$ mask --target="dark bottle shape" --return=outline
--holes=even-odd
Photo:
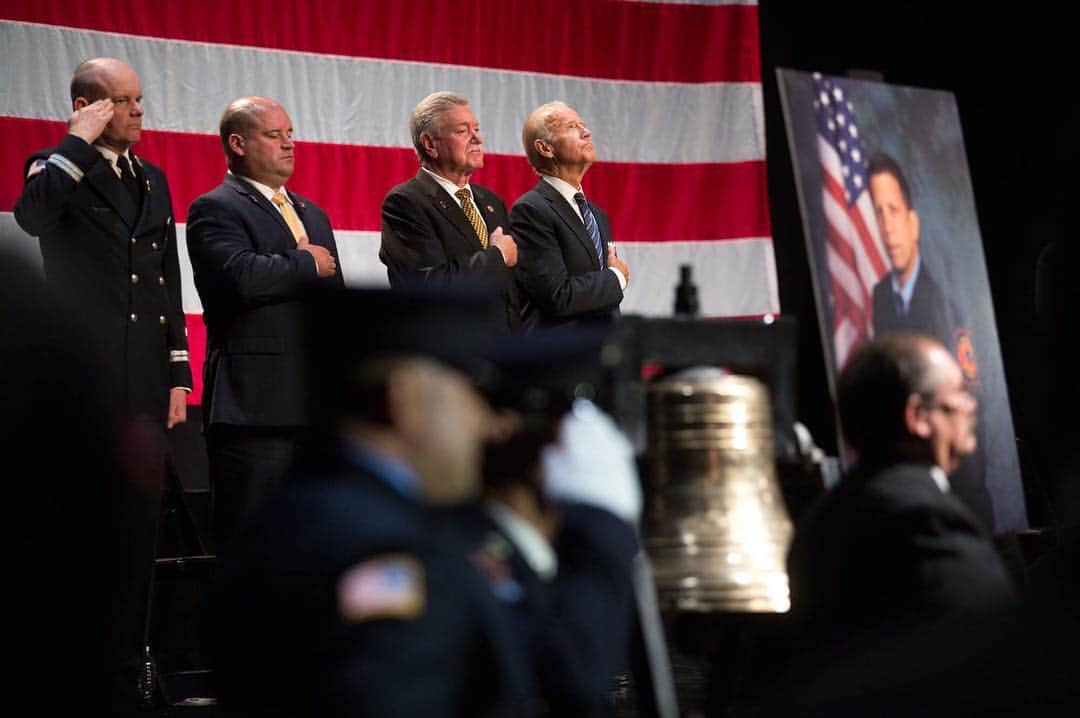
[[[674,308],[674,314],[678,317],[697,317],[699,313],[698,290],[692,279],[692,267],[688,264],[680,265],[680,281],[676,288]]]

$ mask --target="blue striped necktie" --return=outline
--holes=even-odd
[[[574,196],[580,210],[587,232],[591,238],[601,266],[604,266],[603,248],[600,234],[596,220],[582,192],[578,192]]]

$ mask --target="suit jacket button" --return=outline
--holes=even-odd
[[[139,281],[139,277],[138,275],[133,273],[131,276],[131,283],[136,285]]]
[[[137,313],[131,313],[130,316],[130,321],[132,322],[136,322],[138,321],[138,317]]]
[[[159,324],[164,325],[165,325],[167,321],[165,316],[163,315],[159,315]]]
[[[163,276],[159,276],[158,281],[159,285],[164,286],[165,284],[165,279]]]
[[[154,241],[151,246],[152,246],[152,249],[156,251],[157,250],[159,249],[159,245],[158,242]]]
[[[134,236],[133,235],[130,239],[130,241],[132,245],[136,244],[137,240],[138,239]]]

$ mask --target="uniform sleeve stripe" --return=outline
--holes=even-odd
[[[55,154],[50,155],[47,161],[60,169],[66,173],[76,182],[80,182],[84,174],[79,167],[62,155],[53,153]]]

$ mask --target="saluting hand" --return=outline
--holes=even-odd
[[[114,102],[110,99],[101,99],[74,111],[68,121],[69,133],[79,137],[89,144],[93,143],[102,133],[114,115]]]

